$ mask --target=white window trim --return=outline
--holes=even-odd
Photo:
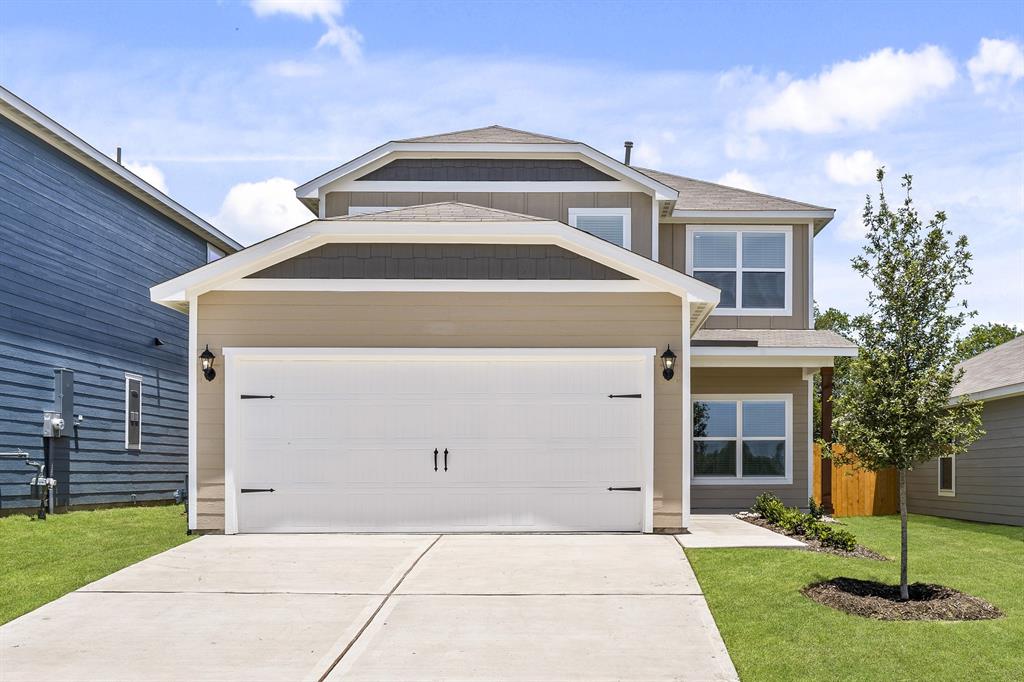
[[[397,210],[406,207],[400,206],[393,206],[389,207],[385,206],[350,206],[346,215],[352,216],[379,213],[392,210]]]
[[[791,485],[793,481],[793,394],[701,394],[692,396],[690,403],[691,414],[694,403],[705,401],[737,402],[736,456],[737,460],[737,476],[697,476],[693,471],[694,462],[691,456],[691,485]],[[785,475],[781,477],[761,476],[742,477],[742,401],[769,401],[785,403]],[[754,437],[749,440],[778,440],[773,437]],[[691,426],[689,437],[691,445],[694,439]]]
[[[126,450],[140,451],[142,444],[142,417],[143,415],[142,388],[144,381],[142,376],[137,374],[125,372],[124,375],[125,382],[124,387],[124,397],[125,401],[124,416],[124,444]],[[129,445],[129,420],[130,400],[129,393],[131,380],[137,380],[139,383],[140,399],[139,420],[139,441],[138,445]]]
[[[792,226],[788,225],[701,225],[687,224],[686,229],[685,274],[693,276],[693,258],[694,250],[693,241],[695,232],[737,232],[736,247],[736,268],[698,268],[703,271],[735,272],[737,276],[736,283],[736,308],[717,307],[710,315],[723,316],[792,316],[793,281],[793,259]],[[784,307],[771,309],[765,308],[742,308],[742,272],[777,272],[779,268],[743,268],[742,263],[742,232],[766,232],[785,233],[785,260]]]
[[[940,457],[936,459],[937,467],[937,495],[947,497],[955,497],[956,493],[956,456],[950,456],[948,457]],[[952,480],[952,487],[944,490],[941,486],[941,474],[942,460],[947,458],[951,460],[952,464],[951,476]]]
[[[623,242],[620,246],[631,251],[631,208],[568,208],[568,222],[571,227],[577,228],[577,216],[617,216],[623,218]]]

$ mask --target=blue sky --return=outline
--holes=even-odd
[[[858,216],[876,164],[884,163],[894,176],[912,171],[923,211],[946,210],[952,230],[969,234],[976,260],[974,282],[966,293],[982,321],[1024,322],[1024,2],[777,3],[381,2],[326,0],[269,0],[171,3],[6,1],[0,4],[0,82],[106,152],[120,144],[131,167],[222,228],[247,242],[293,225],[309,215],[293,198],[290,188],[387,140],[496,123],[581,140],[619,157],[622,139],[634,139],[638,164],[838,208],[837,218],[816,241],[816,297],[822,305],[861,310],[865,288],[848,265],[861,246]]]

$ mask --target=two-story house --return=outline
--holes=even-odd
[[[10,91],[0,87],[0,453],[0,510],[22,509],[39,505],[28,484],[37,469],[26,466],[26,459],[46,464],[48,476],[57,480],[50,502],[54,508],[124,503],[169,502],[184,485],[188,460],[187,384],[188,317],[150,301],[149,287],[242,247],[238,243]]]
[[[813,239],[832,218],[834,210],[630,166],[600,152],[581,142],[495,127],[389,142],[296,188],[315,220],[153,288],[153,300],[186,312],[190,319],[190,471],[194,488],[191,527],[209,531],[650,531],[686,528],[692,511],[733,510],[748,506],[762,490],[772,490],[790,505],[805,506],[810,492],[813,372],[856,350],[836,334],[812,330]]]

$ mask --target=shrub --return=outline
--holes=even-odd
[[[825,511],[824,507],[816,503],[812,495],[808,500],[809,514],[816,519],[822,519],[825,515]]]
[[[814,503],[813,499],[809,500],[811,513],[805,514],[794,508],[787,508],[778,497],[768,491],[757,496],[751,510],[758,514],[768,522],[791,535],[799,535],[815,539],[825,546],[852,552],[856,547],[856,537],[848,530],[835,527],[821,520],[823,509]]]
[[[820,531],[816,537],[823,545],[846,551],[853,551],[856,547],[856,538],[851,532],[845,529],[832,527],[825,524],[821,524],[825,527]]]
[[[756,497],[752,510],[770,523],[779,524],[787,511],[786,507],[778,497],[769,492],[765,492]]]

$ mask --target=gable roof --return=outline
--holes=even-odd
[[[833,209],[788,199],[649,169],[637,168],[642,172],[678,190],[679,194],[676,204],[677,210],[788,211],[832,211]]]
[[[238,285],[239,281],[270,266],[329,243],[524,244],[555,245],[629,275],[648,291],[661,291],[688,298],[690,302],[690,328],[695,331],[718,303],[720,293],[717,288],[564,223],[453,202],[409,207],[383,213],[312,221],[150,288],[151,300],[181,310],[188,307],[189,301],[205,292]],[[326,285],[318,282],[316,290],[325,290]]]
[[[952,392],[951,397],[971,396],[976,399],[990,399],[1024,394],[1024,336],[1019,336],[1014,339],[959,363],[958,368],[965,370],[963,376]]]
[[[127,192],[140,201],[229,254],[243,248],[240,244],[197,215],[90,145],[73,133],[40,111],[0,85],[0,114],[44,142],[73,159],[115,186]]]
[[[360,214],[334,217],[325,219],[330,221],[349,222],[479,222],[544,221],[543,218],[459,202],[439,202],[435,203],[404,207],[368,214]]]
[[[450,132],[398,140],[396,142],[419,143],[469,143],[550,144],[557,143],[575,145],[576,141],[525,131],[510,128],[498,125]]]

